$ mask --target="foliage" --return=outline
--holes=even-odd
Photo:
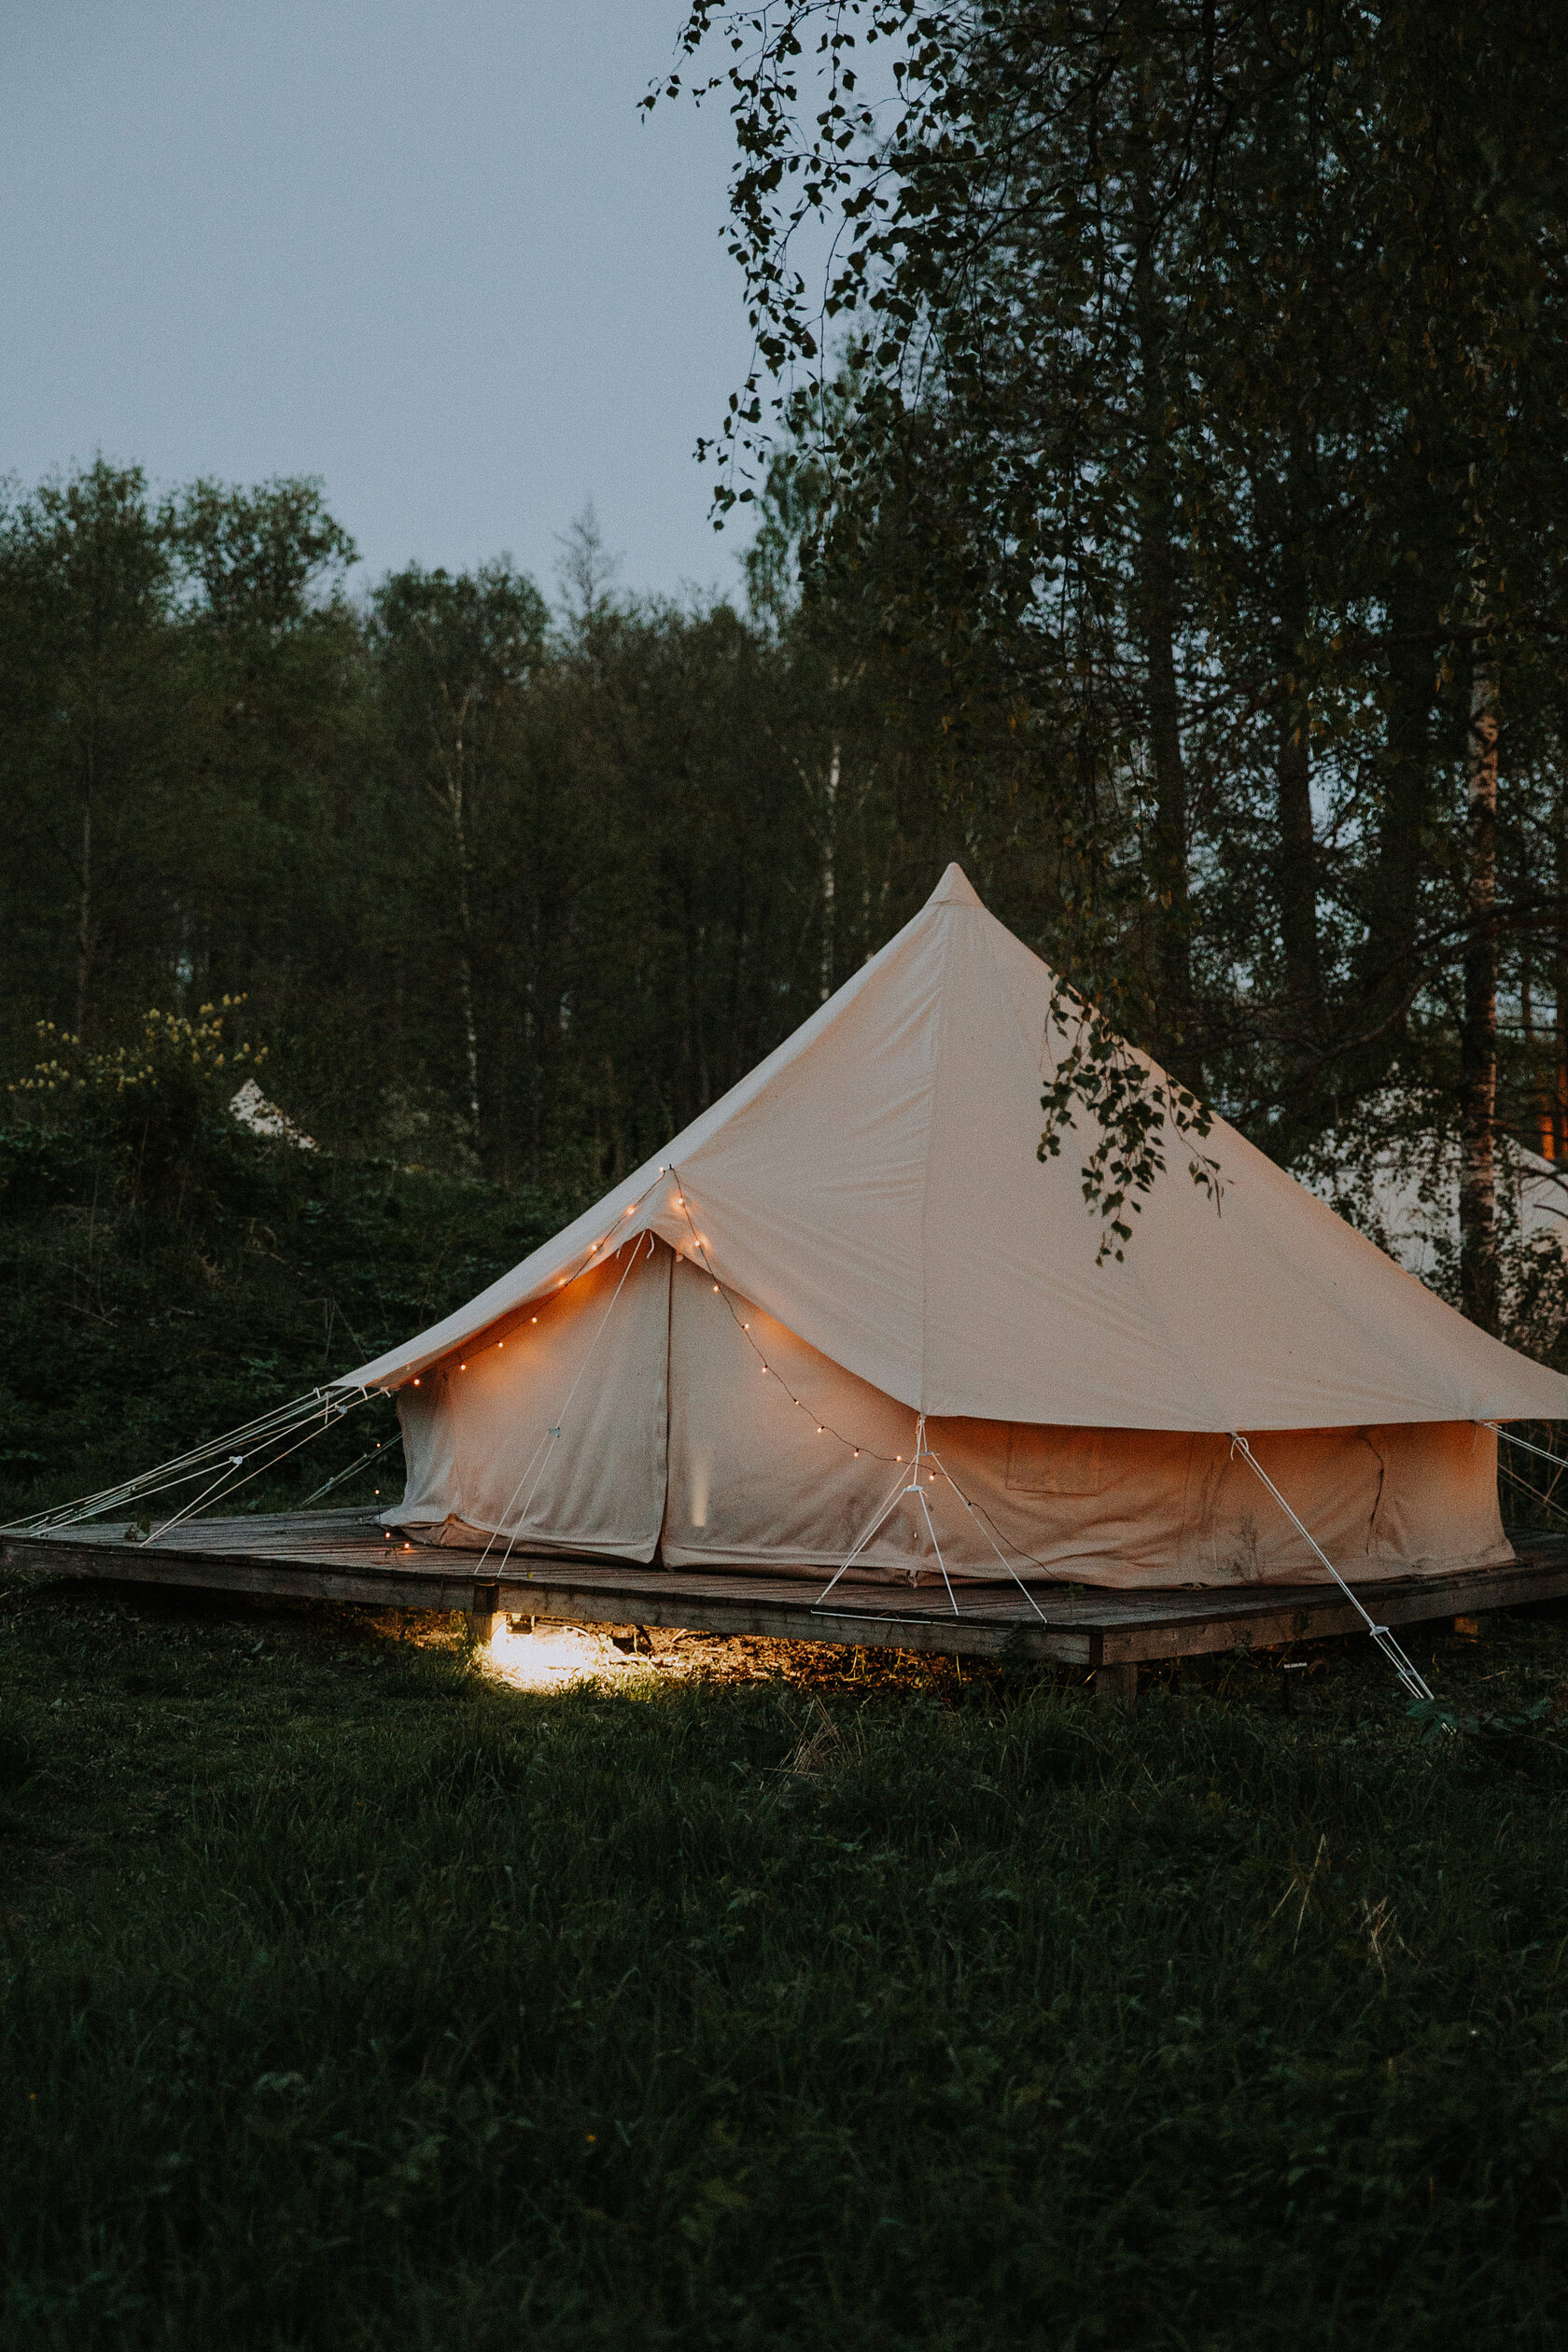
[[[0,858],[9,920],[0,942],[0,1076],[25,1073],[40,1017],[83,1041],[82,1052],[114,1052],[150,1002],[194,1021],[201,1002],[239,996],[287,1114],[330,1151],[433,1163],[574,1197],[624,1172],[742,1075],[917,908],[952,856],[962,857],[1000,913],[1033,935],[1048,840],[1030,812],[945,789],[931,762],[935,713],[924,680],[884,661],[875,636],[809,622],[800,607],[794,546],[805,511],[780,509],[777,581],[755,574],[756,610],[632,600],[611,592],[601,547],[584,523],[568,609],[553,619],[537,589],[504,559],[460,575],[407,567],[353,604],[344,586],[354,552],[311,482],[195,485],[154,501],[139,471],[100,463],[12,496],[0,517],[0,763],[10,818]]]
[[[191,1071],[175,1025],[159,1024],[150,1060],[129,1057],[133,1078],[69,1091],[50,1101],[51,1126],[16,1125],[0,1131],[0,1494],[7,1519],[148,1466],[310,1390],[457,1306],[548,1238],[574,1205],[387,1159],[342,1160],[245,1131],[225,1108],[232,1060]],[[265,1485],[239,1497],[248,1507],[286,1507],[380,1439],[396,1438],[391,1408],[380,1405],[316,1440]],[[174,1055],[180,1116],[169,1111],[166,1057]],[[118,1069],[113,1053],[95,1057],[101,1072]]]
[[[817,487],[817,577],[934,677],[950,754],[993,794],[1033,794],[1061,839],[1054,890],[1038,914],[1054,961],[1109,1021],[1289,1161],[1309,1149],[1398,1062],[1463,1108],[1477,1182],[1464,1201],[1466,1253],[1491,1254],[1490,1146],[1499,1129],[1568,1154],[1568,982],[1561,672],[1565,522],[1563,50],[1537,0],[1436,10],[1349,0],[1294,13],[1206,0],[696,0],[664,91],[728,104],[735,134],[729,244],[747,278],[756,349],[716,449],[721,512],[759,496],[778,463],[807,468]],[[1135,1192],[1156,1172],[1165,1117],[1138,1089],[1099,1102]],[[1500,717],[1505,749],[1498,832],[1477,821],[1469,774]],[[1490,1284],[1467,1267],[1467,1305],[1490,1321]],[[1085,1188],[1116,1216],[1091,1150]],[[1533,1017],[1547,973],[1557,1008],[1548,1032]],[[1505,1036],[1493,1092],[1498,975]]]
[[[47,1021],[37,1026],[48,1057],[8,1089],[43,1118],[46,1128],[58,1126],[63,1111],[82,1137],[101,1146],[112,1179],[124,1187],[133,1211],[144,1202],[178,1212],[188,1187],[199,1178],[203,1148],[231,1128],[231,1100],[266,1056],[267,1048],[225,1041],[224,1021],[245,1002],[226,997],[220,1006],[203,1005],[195,1020],[152,1009],[145,1015],[135,1042],[97,1051]]]
[[[1082,1169],[1085,1199],[1104,1224],[1097,1262],[1122,1260],[1134,1230],[1127,1218],[1141,1212],[1141,1198],[1166,1172],[1166,1149],[1172,1140],[1186,1149],[1187,1173],[1219,1208],[1224,1194],[1220,1161],[1197,1148],[1212,1129],[1212,1113],[1198,1099],[1134,1053],[1096,1007],[1086,1004],[1058,980],[1052,1005],[1053,1021],[1062,1025],[1066,1048],[1055,1064],[1041,1102],[1047,1121],[1038,1151],[1041,1160],[1059,1155],[1064,1135],[1075,1132],[1085,1113],[1099,1130]]]
[[[1568,1877],[1561,1761],[1540,1742],[1421,1741],[1375,1659],[1343,1649],[1313,1679],[1314,1713],[1282,1715],[1262,1660],[1217,1660],[1149,1695],[1137,1720],[1098,1717],[1066,1676],[967,1676],[914,1663],[868,1696],[850,1679],[602,1687],[539,1698],[494,1687],[455,1647],[418,1646],[348,1613],[124,1603],[12,1586],[1,1795],[8,1866],[0,2095],[5,2334],[28,2347],[248,2345],[717,2345],[1302,2347],[1392,2331],[1402,2344],[1551,2345],[1559,2330],[1568,2065],[1560,1976]],[[1560,1617],[1420,1659],[1449,1704],[1530,1714],[1563,1675]]]
[[[1561,1698],[1546,1697],[1515,1713],[1501,1713],[1495,1707],[1464,1715],[1430,1699],[1415,1701],[1407,1711],[1429,1736],[1465,1737],[1497,1743],[1545,1738],[1558,1723],[1564,1710]],[[1554,1753],[1562,1754],[1561,1743],[1553,1743]]]

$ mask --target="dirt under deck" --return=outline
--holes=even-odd
[[[626,1624],[1023,1661],[1047,1659],[1094,1671],[1099,1697],[1130,1701],[1139,1663],[1357,1632],[1362,1620],[1335,1586],[1120,1592],[1068,1583],[1032,1588],[1043,1619],[1014,1583],[957,1583],[957,1613],[940,1586],[896,1593],[885,1583],[842,1581],[822,1608],[816,1581],[738,1569],[669,1570],[586,1556],[491,1555],[405,1546],[357,1508],[193,1521],[156,1542],[133,1542],[119,1524],[0,1537],[0,1561],[12,1567],[99,1580],[468,1613],[483,1641],[502,1612],[579,1624]],[[1568,1597],[1568,1537],[1520,1531],[1512,1537],[1519,1559],[1508,1567],[1369,1584],[1359,1596],[1379,1624],[1399,1628]]]

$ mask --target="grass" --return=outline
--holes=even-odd
[[[543,1697],[497,1687],[442,1620],[408,1641],[368,1613],[116,1599],[16,1580],[3,1598],[5,2020],[0,2215],[7,2347],[1055,2347],[1558,2346],[1568,2201],[1568,1757],[1553,1730],[1423,1740],[1365,1651],[1327,1650],[1309,1714],[1284,1715],[1267,1664],[1238,1659],[1151,1690],[1135,1720],[1099,1715],[1070,1677],[837,1660],[745,1680],[646,1675]],[[1434,1657],[1440,1695],[1463,1713],[1522,1718],[1568,1672],[1564,1619],[1543,1613]]]
[[[213,1141],[205,1186],[190,1186],[180,1215],[131,1199],[119,1163],[90,1139],[0,1127],[0,1519],[7,1519],[142,1470],[306,1392],[435,1320],[518,1262],[562,1223],[570,1204],[440,1174],[303,1155],[226,1131]],[[396,1427],[390,1406],[381,1402],[345,1421],[240,1499],[245,1505],[288,1507]]]

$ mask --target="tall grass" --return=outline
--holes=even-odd
[[[10,1749],[13,1883],[0,2134],[7,2343],[79,2352],[97,2346],[946,2346],[1558,2345],[1568,2174],[1568,1774],[1554,1735],[1422,1741],[1361,1659],[1340,1657],[1311,1715],[1277,1714],[1272,1677],[1238,1664],[1224,1691],[1155,1692],[1135,1721],[1101,1718],[1066,1680],[1040,1674],[815,1700],[789,1684],[642,1686],[537,1698],[497,1688],[458,1651],[413,1650],[302,1618],[164,1616],[153,1674],[126,1674],[135,1643],[84,1640],[90,1603],[23,1607]],[[1436,1662],[1449,1697],[1521,1708],[1561,1673],[1561,1632],[1546,1618]],[[160,1805],[117,1853],[114,1812],[147,1801]]]

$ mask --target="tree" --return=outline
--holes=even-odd
[[[1464,1300],[1479,1321],[1496,1320],[1491,1214],[1498,974],[1555,905],[1538,888],[1506,901],[1491,875],[1493,753],[1545,751],[1544,701],[1528,680],[1562,631],[1562,242],[1568,209],[1560,135],[1565,70],[1540,8],[1335,5],[1296,15],[1206,1],[800,0],[769,8],[712,3],[691,9],[686,55],[722,40],[730,58],[697,95],[726,89],[738,139],[730,242],[748,276],[758,354],[721,437],[721,510],[755,495],[769,449],[792,435],[829,485],[839,580],[876,581],[887,628],[937,665],[951,742],[983,769],[986,708],[1023,735],[1064,846],[1041,928],[1088,999],[1094,1047],[1052,1115],[1097,1114],[1085,1186],[1113,1222],[1154,1174],[1182,1107],[1148,1102],[1094,1026],[1102,1009],[1288,1156],[1309,1155],[1357,1094],[1400,1083],[1463,1127]],[[819,289],[793,259],[814,220],[830,230],[832,259]],[[830,335],[851,336],[854,397],[839,401]]]
[[[398,772],[439,811],[445,830],[455,931],[454,948],[466,1071],[466,1104],[477,1143],[482,1132],[481,1066],[475,991],[476,928],[474,900],[477,862],[483,844],[488,795],[511,742],[518,696],[540,660],[549,613],[536,588],[505,560],[456,577],[415,566],[388,577],[373,593],[374,642],[392,760]]]
[[[140,469],[115,469],[101,457],[86,471],[10,500],[0,516],[0,719],[12,792],[7,847],[9,901],[61,939],[48,913],[63,896],[71,904],[72,948],[70,980],[51,955],[50,990],[79,1035],[92,1032],[114,964],[133,955],[134,928],[123,919],[133,894],[166,892],[175,848],[173,817],[182,751],[174,723],[182,651],[175,614],[175,578],[167,539],[149,507]]]

